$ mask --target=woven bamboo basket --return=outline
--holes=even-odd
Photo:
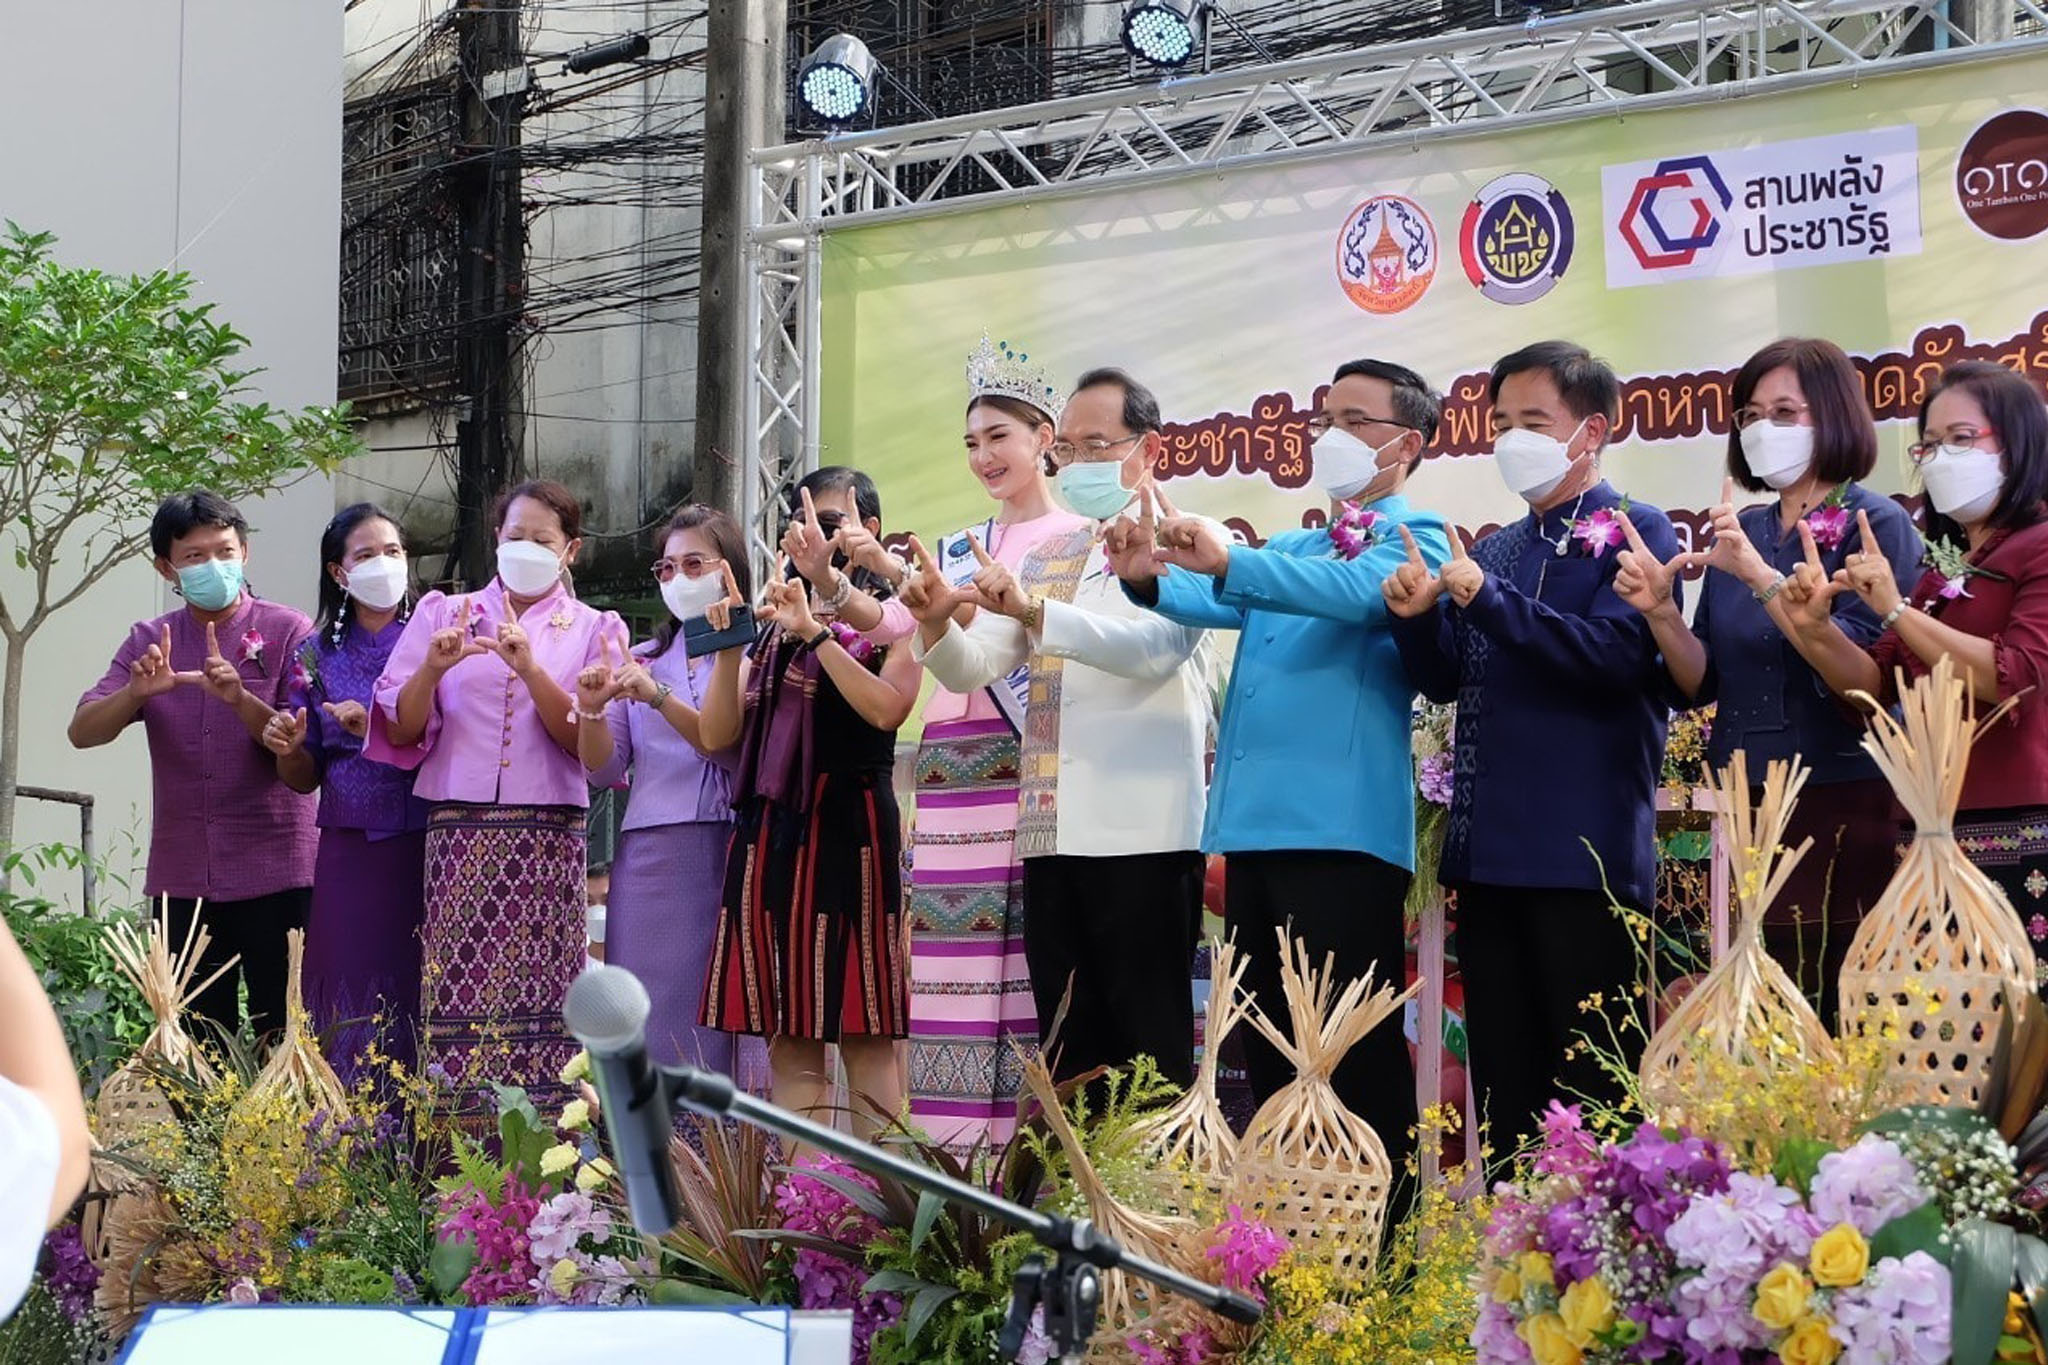
[[[1333,1072],[1350,1048],[1395,1012],[1419,989],[1420,983],[1398,993],[1389,985],[1373,991],[1371,974],[1336,991],[1334,958],[1327,958],[1320,972],[1310,962],[1307,947],[1280,930],[1281,971],[1292,1032],[1281,1030],[1253,1003],[1246,1006],[1246,1019],[1294,1065],[1297,1077],[1258,1109],[1239,1144],[1231,1200],[1292,1240],[1298,1249],[1325,1256],[1341,1268],[1369,1269],[1377,1256],[1393,1173],[1383,1142],[1369,1124],[1342,1104],[1332,1085]]]
[[[1174,1103],[1141,1128],[1143,1150],[1156,1170],[1161,1200],[1170,1211],[1192,1215],[1198,1202],[1220,1210],[1228,1191],[1239,1142],[1217,1098],[1217,1077],[1221,1043],[1244,1016],[1244,1000],[1240,989],[1246,964],[1231,942],[1213,941],[1211,952],[1211,990],[1206,1009],[1203,1056],[1192,1086]]]
[[[95,1099],[97,1137],[110,1146],[132,1137],[149,1124],[173,1120],[170,1102],[150,1074],[155,1069],[176,1070],[202,1086],[218,1079],[204,1052],[182,1026],[182,1015],[189,1003],[240,960],[236,956],[196,985],[192,983],[211,937],[195,913],[181,944],[171,948],[167,903],[142,933],[126,922],[114,922],[106,931],[106,946],[117,968],[136,986],[156,1021],[150,1033],[132,1057],[104,1081]]]
[[[311,1031],[303,999],[302,979],[304,932],[295,929],[288,932],[288,971],[284,1028],[278,1044],[244,1100],[244,1105],[282,1091],[308,1110],[323,1109],[338,1115],[347,1109],[348,1093],[322,1054]]]
[[[1714,1101],[1715,1088],[1745,1084],[1744,1077],[1768,1075],[1789,1065],[1808,1066],[1837,1061],[1834,1040],[1797,986],[1765,949],[1762,934],[1763,915],[1813,845],[1811,837],[1790,850],[1783,845],[1784,832],[1809,771],[1798,761],[1769,763],[1760,804],[1752,801],[1745,754],[1738,748],[1730,765],[1714,778],[1717,815],[1729,854],[1739,915],[1733,947],[1661,1025],[1646,1048],[1640,1071],[1644,1097],[1658,1123],[1669,1127],[1687,1124]],[[1733,1065],[1709,1069],[1704,1063],[1715,1054]]]
[[[1130,1252],[1205,1279],[1196,1223],[1182,1216],[1154,1214],[1129,1208],[1112,1194],[1102,1180],[1058,1098],[1057,1091],[1042,1053],[1035,1053],[1025,1060],[1023,1079],[1042,1110],[1046,1122],[1068,1162],[1073,1182],[1083,1195],[1095,1226]],[[1128,1359],[1124,1339],[1140,1324],[1165,1330],[1185,1312],[1196,1312],[1184,1301],[1113,1269],[1102,1274],[1098,1327],[1089,1354],[1090,1360]]]
[[[1965,680],[1946,657],[1926,677],[1908,687],[1901,678],[1899,719],[1860,693],[1872,713],[1864,742],[1917,827],[1910,848],[1878,904],[1868,911],[1848,950],[1840,978],[1842,1028],[1898,1040],[1889,1069],[1904,1102],[1979,1107],[2009,1007],[2034,989],[2033,952],[2023,923],[1999,886],[1966,859],[1952,832],[1972,742],[2005,708],[1979,720]],[[2023,1052],[2029,1039],[2015,1036],[2011,1046]],[[2015,1021],[2029,1017],[2012,1008]]]

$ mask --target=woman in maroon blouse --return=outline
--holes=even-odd
[[[1897,669],[1915,681],[1947,654],[1966,676],[1981,709],[2018,696],[2019,702],[1974,746],[1954,830],[1967,856],[2002,886],[2028,926],[2040,959],[2048,932],[2048,639],[2048,413],[2040,391],[2014,371],[1992,362],[1970,361],[1952,365],[1922,403],[1919,441],[1910,449],[1928,494],[1928,569],[1910,595],[1902,598],[1881,554],[1854,553],[1832,579],[1823,577],[1809,532],[1808,560],[1786,587],[1796,646],[1839,694],[1861,689],[1889,703],[1897,697]],[[1877,613],[1885,629],[1867,651],[1848,640],[1827,612],[1829,598],[1853,590]],[[2037,963],[2037,974],[2048,981],[2048,964]]]

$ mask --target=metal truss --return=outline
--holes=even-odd
[[[1402,144],[1694,103],[2035,50],[2048,51],[2048,0],[1972,0],[1967,28],[1938,0],[1647,0],[1598,10],[1185,78],[904,126],[851,133],[755,152],[748,248],[752,280],[753,352],[747,378],[746,512],[760,553],[770,554],[782,488],[817,462],[820,248],[823,233],[841,227],[1125,188],[1217,171],[1344,155],[1373,145]]]

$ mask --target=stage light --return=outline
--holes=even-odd
[[[806,113],[829,126],[841,128],[868,113],[874,102],[879,65],[865,44],[851,34],[837,34],[825,40],[800,67],[797,80],[799,102]]]
[[[1207,7],[1205,0],[1129,0],[1124,12],[1121,29],[1122,45],[1131,56],[1157,67],[1177,68],[1186,64],[1195,53],[1198,41],[1198,26]]]

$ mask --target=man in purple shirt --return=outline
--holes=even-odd
[[[145,890],[151,901],[168,898],[172,950],[179,950],[195,914],[211,937],[194,980],[201,981],[238,954],[252,1026],[259,1033],[282,1026],[287,965],[286,934],[306,926],[317,843],[314,799],[294,792],[281,781],[259,735],[285,697],[291,663],[312,628],[306,616],[290,607],[258,600],[244,588],[248,525],[232,503],[205,489],[167,497],[151,522],[156,571],[185,599],[181,609],[134,626],[101,681],[82,696],[67,733],[75,748],[108,744],[139,717],[152,754],[153,831]],[[236,971],[223,974],[195,999],[190,1012],[231,1032],[238,1026]]]

